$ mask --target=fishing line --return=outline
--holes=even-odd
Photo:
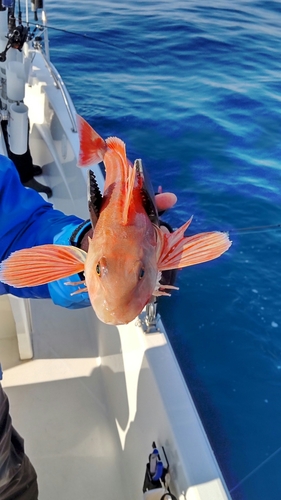
[[[31,22],[29,21],[28,25],[29,24],[35,26],[39,29],[43,30],[45,28],[64,33],[76,36],[87,40],[91,40],[97,42],[124,52],[132,55],[135,57],[137,57],[144,62],[147,63],[147,60],[135,52],[132,51],[126,48],[125,49],[120,47],[119,46],[109,42],[93,36],[77,32],[73,32],[69,30],[61,28],[57,28],[49,25],[43,26],[37,23]]]
[[[261,232],[265,232],[267,231],[281,229],[281,223],[273,225],[258,226],[254,226],[242,228],[233,229],[225,230],[221,230],[224,232],[231,235],[232,234],[248,234]]]
[[[115,49],[120,50],[127,53],[139,58],[143,62],[147,63],[147,59],[145,59],[135,52],[128,49],[124,49],[114,44],[96,37],[84,33],[74,32],[73,31],[48,25],[44,26],[34,22],[29,22],[28,24],[32,25],[41,30],[44,30],[45,28],[79,37],[87,40],[91,40]],[[281,229],[281,223],[273,225],[257,226],[242,228],[235,229],[231,229],[225,232],[231,234],[246,234],[258,232],[263,232],[271,230]]]
[[[254,474],[267,463],[275,456],[281,451],[281,446],[267,458],[263,461],[248,474],[231,489],[230,492],[231,493],[241,486],[242,484]]]
[[[264,232],[269,230],[273,230],[280,229],[281,227],[281,223],[273,225],[257,226],[242,228],[235,229],[231,229],[228,231],[226,231],[230,234],[238,234],[243,233],[248,234],[246,233]]]

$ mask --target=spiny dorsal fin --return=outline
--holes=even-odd
[[[94,226],[95,227],[100,214],[100,212],[102,201],[102,195],[99,188],[96,178],[94,174],[91,170],[89,170],[88,183],[88,204],[90,216],[92,227],[94,230]]]
[[[134,163],[134,167],[136,168],[136,174],[138,178],[141,191],[142,203],[145,210],[148,216],[152,223],[159,225],[158,211],[156,206],[155,199],[154,191],[150,180],[146,170],[145,170],[141,159],[136,159]]]

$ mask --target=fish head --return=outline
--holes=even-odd
[[[91,303],[99,319],[105,323],[114,325],[127,324],[138,316],[150,299],[156,285],[158,273],[156,259],[155,243],[147,238],[143,241],[131,241],[119,238],[116,244],[109,247],[102,244],[97,237],[90,239],[88,253],[85,265],[85,279]]]

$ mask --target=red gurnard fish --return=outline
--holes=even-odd
[[[184,238],[184,233],[190,224],[191,219],[173,233],[167,235],[156,225],[152,223],[144,206],[142,187],[143,179],[137,172],[136,165],[132,165],[127,158],[125,145],[120,139],[113,137],[103,140],[84,119],[78,116],[78,125],[80,133],[80,148],[79,166],[87,166],[103,161],[106,169],[105,185],[98,216],[95,222],[93,237],[88,239],[89,243],[88,252],[71,246],[45,245],[17,251],[1,264],[0,280],[15,287],[33,286],[48,283],[83,271],[85,276],[84,286],[76,293],[88,291],[91,303],[99,319],[106,323],[115,325],[127,323],[135,319],[149,301],[152,295],[168,295],[166,289],[176,287],[160,285],[161,271],[181,268],[215,259],[227,250],[231,244],[226,233],[218,232],[207,232]]]

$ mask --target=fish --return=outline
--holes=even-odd
[[[227,233],[216,231],[201,233],[190,236],[183,235],[191,224],[192,218],[172,233],[163,232],[161,228],[154,196],[142,168],[142,163],[139,159],[133,163],[127,158],[125,142],[116,137],[110,137],[105,140],[78,114],[77,121],[80,138],[80,150],[78,166],[84,168],[103,161],[105,168],[105,180],[103,194],[99,193],[93,172],[90,170],[89,209],[93,230],[93,236],[88,238],[88,251],[72,246],[49,244],[20,250],[13,253],[0,265],[0,280],[14,287],[24,287],[41,285],[79,273],[84,273],[84,280],[73,283],[69,280],[66,284],[81,285],[80,289],[72,293],[88,292],[91,304],[98,318],[105,323],[115,325],[127,324],[136,318],[153,296],[170,295],[170,290],[178,288],[172,285],[161,285],[161,276],[163,272],[202,263],[217,258],[229,249],[231,243]]]

